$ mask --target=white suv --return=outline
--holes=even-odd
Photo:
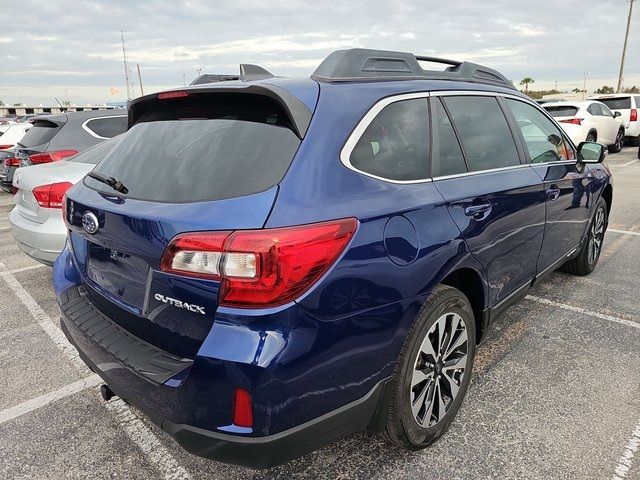
[[[638,145],[640,142],[640,119],[637,117],[640,109],[640,94],[614,94],[610,95],[597,95],[590,98],[600,101],[609,107],[612,111],[621,113],[621,117],[625,130],[625,140],[629,141],[633,145]]]
[[[541,105],[559,123],[576,146],[585,141],[596,142],[609,146],[609,150],[613,153],[617,153],[622,149],[625,133],[621,114],[612,112],[607,106],[598,101],[590,100],[582,102],[551,102]]]

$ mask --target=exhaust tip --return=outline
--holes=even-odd
[[[108,401],[115,396],[115,393],[105,384],[104,384],[100,386],[100,393],[104,401]]]

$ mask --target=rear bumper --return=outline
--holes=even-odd
[[[13,237],[22,251],[37,261],[51,266],[64,247],[67,232],[62,219],[50,219],[43,223],[38,223],[27,219],[20,215],[17,206],[9,213],[9,220]]]
[[[156,410],[151,409],[134,394],[113,381],[110,370],[128,368],[151,382],[178,375],[180,371],[191,366],[189,361],[182,359],[183,365],[173,356],[157,350],[132,358],[132,353],[141,349],[131,343],[146,344],[142,340],[136,339],[125,331],[117,332],[107,318],[100,319],[90,306],[78,301],[81,294],[75,286],[61,295],[61,326],[68,339],[78,350],[83,361],[104,380],[114,393],[140,410],[171,436],[184,448],[193,454],[219,461],[254,468],[269,468],[303,455],[345,435],[367,429],[379,430],[380,412],[385,410],[386,400],[390,392],[388,379],[381,380],[363,397],[321,416],[289,429],[272,435],[253,437],[223,433],[172,421]],[[104,354],[99,361],[94,361],[95,355],[86,355],[89,340],[93,342],[112,357],[112,361],[106,361]],[[157,374],[156,378],[151,379],[153,372]],[[159,384],[156,388],[168,388]]]
[[[625,137],[628,138],[636,138],[640,136],[640,121],[635,121],[637,122],[630,122],[629,127],[625,127]]]

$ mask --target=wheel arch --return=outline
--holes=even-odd
[[[466,266],[457,268],[446,275],[439,283],[456,288],[465,294],[471,304],[475,319],[476,325],[476,342],[478,343],[482,337],[483,332],[487,325],[485,320],[488,307],[487,302],[487,291],[486,284],[481,273],[474,269]]]

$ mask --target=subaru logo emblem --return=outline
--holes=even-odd
[[[90,234],[95,234],[99,228],[99,224],[98,219],[94,213],[88,211],[83,214],[82,219],[82,225],[85,231]]]

